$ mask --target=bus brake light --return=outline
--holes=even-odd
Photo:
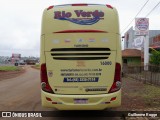
[[[88,4],[72,4],[72,6],[88,6]]]
[[[46,9],[48,10],[52,9],[54,6],[50,6]]]
[[[109,93],[112,93],[117,91],[120,90],[121,86],[121,67],[120,63],[116,63],[115,70],[114,82],[113,83],[109,91]]]
[[[107,4],[106,6],[111,9],[113,9],[113,7],[112,6]]]
[[[53,93],[53,91],[50,86],[48,82],[48,80],[46,68],[46,64],[42,64],[41,67],[41,84],[42,90],[44,90],[46,92]]]

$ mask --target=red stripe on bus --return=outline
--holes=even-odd
[[[72,4],[72,6],[88,6],[88,4]]]
[[[61,31],[53,32],[54,33],[107,33],[107,31],[95,30],[63,30],[65,31]]]

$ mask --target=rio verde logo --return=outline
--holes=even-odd
[[[76,24],[85,25],[91,25],[97,23],[99,20],[104,19],[104,12],[96,10],[91,12],[92,11],[87,12],[82,10],[74,10],[74,14],[75,14],[76,18],[73,18],[72,15],[73,13],[64,11],[55,11],[54,14],[54,19],[62,20],[66,20]]]

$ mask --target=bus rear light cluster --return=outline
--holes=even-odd
[[[52,101],[52,99],[47,97],[46,98],[47,101]]]
[[[50,86],[48,80],[46,66],[46,64],[41,64],[41,74],[40,72],[41,76],[41,86],[42,90],[44,90],[46,92],[53,93],[53,91]]]
[[[71,6],[88,6],[88,4],[71,4]],[[112,6],[107,4],[106,6],[111,9],[113,9],[113,7]],[[46,9],[48,10],[52,9],[54,6],[50,6]]]
[[[110,104],[111,102],[116,100],[116,97],[112,97],[110,100],[110,102],[103,102],[100,104]]]
[[[112,6],[107,4],[106,6],[111,9],[113,9],[113,7]]]
[[[72,6],[88,6],[88,4],[72,4]]]
[[[113,83],[109,91],[109,93],[112,93],[117,91],[120,90],[121,86],[121,67],[120,63],[116,63],[115,70],[114,82]]]
[[[112,97],[110,101],[112,101],[116,100],[116,97],[113,97],[113,99]]]
[[[62,102],[55,102],[51,100],[53,99],[46,97],[46,100],[52,103],[53,104],[62,104]]]
[[[54,6],[50,6],[46,9],[48,10],[52,9]]]

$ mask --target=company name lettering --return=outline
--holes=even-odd
[[[96,10],[95,11],[91,11],[87,12],[82,10],[75,10],[74,12],[77,17],[100,17],[98,18],[104,17],[104,12]],[[54,14],[55,16],[54,17],[55,19],[64,18],[68,18],[72,17],[72,13],[71,12],[61,11],[55,11]]]

